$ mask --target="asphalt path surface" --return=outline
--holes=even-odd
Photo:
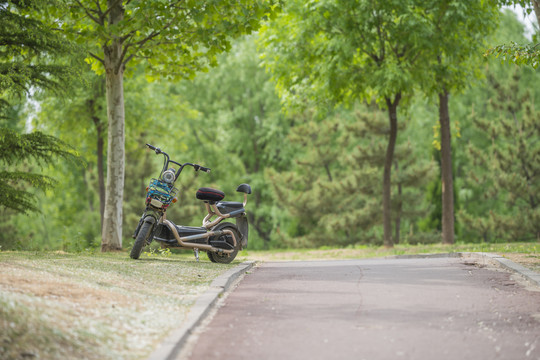
[[[181,359],[364,359],[368,360],[385,359],[540,359],[540,292],[526,288],[507,272],[470,264],[459,258],[439,258],[435,259],[392,259],[264,263],[245,277],[236,289],[229,294],[215,314],[181,355]]]

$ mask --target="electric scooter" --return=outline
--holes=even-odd
[[[242,249],[246,248],[248,243],[248,222],[245,209],[247,202],[247,196],[252,191],[250,185],[246,184],[239,185],[236,191],[244,194],[244,202],[228,202],[222,201],[226,195],[220,190],[206,187],[199,188],[196,194],[196,198],[204,202],[207,213],[200,227],[177,225],[166,218],[166,209],[177,201],[176,195],[178,190],[174,185],[185,166],[193,167],[195,171],[201,171],[209,173],[210,169],[197,164],[176,162],[170,159],[169,155],[153,145],[145,144],[157,154],[164,156],[164,164],[158,178],[151,180],[146,193],[146,207],[141,217],[133,236],[135,242],[130,253],[131,258],[138,259],[144,247],[154,240],[160,243],[163,248],[173,248],[192,249],[198,262],[200,251],[206,252],[210,261],[217,263],[230,263]],[[235,224],[223,221],[235,219]]]

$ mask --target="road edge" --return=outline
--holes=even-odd
[[[486,259],[505,269],[515,273],[522,277],[533,286],[540,286],[540,273],[534,271],[521,265],[516,263],[505,257],[498,254],[492,253],[483,253],[481,252],[467,253],[463,252],[461,258],[469,257]]]
[[[501,255],[493,253],[477,252],[457,252],[455,253],[439,253],[425,254],[403,255],[390,256],[389,258],[409,259],[418,258],[443,258],[447,257],[470,258],[477,260],[488,261],[492,264],[503,268],[519,275],[532,285],[540,287],[540,274],[530,269],[516,263],[508,259]]]
[[[231,269],[213,280],[208,290],[199,297],[189,311],[185,320],[180,327],[172,330],[167,336],[154,350],[146,360],[155,360],[174,359],[178,354],[187,340],[194,330],[206,317],[221,295],[228,290],[235,281],[253,267],[257,261],[246,261]]]

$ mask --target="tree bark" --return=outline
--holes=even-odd
[[[452,166],[451,143],[450,121],[448,104],[449,98],[449,93],[445,90],[439,94],[439,117],[441,132],[441,171],[442,193],[442,235],[443,243],[448,244],[454,244],[454,204],[453,181]]]
[[[533,9],[534,9],[538,24],[540,25],[540,0],[532,0]]]
[[[101,227],[101,231],[103,228],[103,224],[105,204],[105,185],[104,162],[103,160],[104,156],[104,149],[103,128],[103,124],[98,118],[95,122],[97,133],[97,165],[98,175],[99,193],[100,211]]]
[[[399,244],[400,240],[401,217],[401,216],[403,204],[402,197],[402,185],[401,181],[398,181],[397,187],[398,191],[398,200],[396,206],[395,232],[394,243],[395,244]],[[399,174],[399,165],[397,161],[395,163],[395,169],[398,174]]]
[[[123,90],[123,76],[124,68],[122,64],[122,41],[118,38],[113,38],[108,45],[103,45],[104,55],[104,64],[106,72],[106,89],[108,124],[107,171],[107,180],[102,231],[102,251],[122,250],[122,226],[123,210],[122,212],[125,168],[125,133],[124,126],[125,120]],[[124,11],[120,2],[109,0],[109,7],[112,7],[109,18],[109,24],[114,25],[123,19]]]
[[[99,104],[100,100],[105,93],[104,81],[100,77],[94,85],[93,97],[88,101],[89,111],[96,130],[96,143],[97,163],[98,185],[100,216],[100,230],[103,230],[103,223],[105,200],[105,182],[104,159],[104,122],[100,119],[98,109],[101,110],[101,105],[96,110],[96,104]]]
[[[392,234],[391,209],[391,170],[397,135],[397,109],[401,96],[401,92],[395,95],[393,102],[389,97],[386,97],[386,101],[388,109],[390,131],[385,160],[383,178],[383,231],[384,237],[383,242],[385,247],[393,247]]]

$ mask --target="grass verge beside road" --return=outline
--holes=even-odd
[[[148,257],[143,254],[140,261],[131,260],[126,253],[106,254],[82,254],[15,252],[0,252],[0,359],[145,359],[169,330],[181,324],[190,307],[199,296],[206,291],[212,280],[235,265],[217,265],[206,261],[197,263],[190,257],[174,255]]]

